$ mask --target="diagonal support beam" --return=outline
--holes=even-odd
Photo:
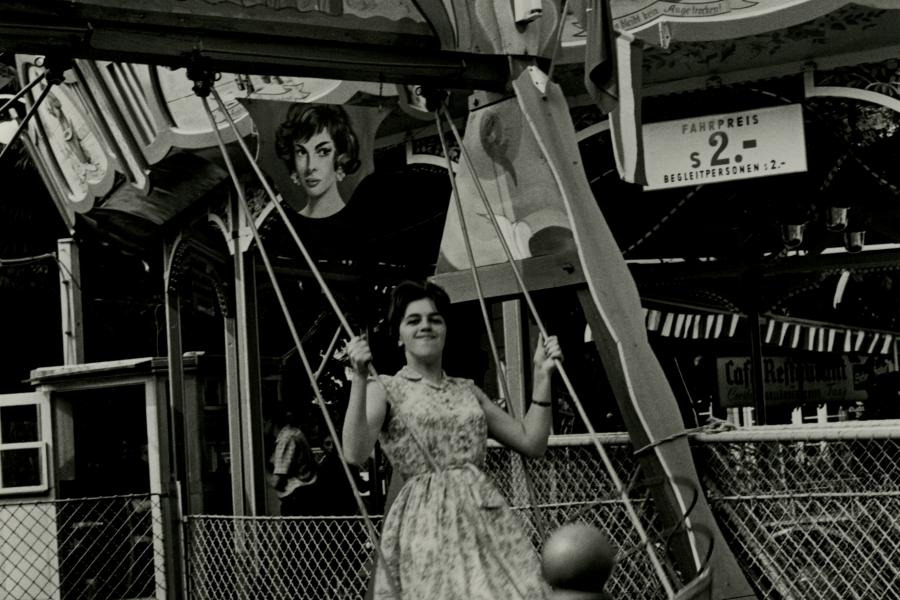
[[[675,397],[646,337],[637,287],[609,228],[594,199],[582,167],[575,134],[564,95],[557,85],[526,71],[513,84],[520,107],[548,165],[565,204],[587,288],[581,295],[582,304],[633,444],[638,449],[647,448],[640,455],[641,466],[650,479],[660,478],[664,483],[652,487],[658,510],[667,528],[684,519],[689,526],[711,532],[712,541],[684,530],[675,541],[674,556],[685,573],[695,576],[702,570],[709,545],[714,544],[715,551],[710,566],[715,574],[713,598],[750,598],[755,597],[736,560],[724,540],[708,505],[701,493],[696,505],[685,518],[691,499],[691,487],[702,490],[687,440]]]

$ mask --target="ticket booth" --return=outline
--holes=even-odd
[[[197,507],[214,513],[230,511],[229,442],[221,359],[191,352],[184,356],[185,408],[177,421],[193,423],[190,433],[176,443],[170,423],[167,359],[142,358],[34,369],[30,378],[36,392],[0,396],[0,531],[3,539],[15,540],[15,555],[5,562],[17,572],[3,572],[0,589],[14,597],[52,594],[55,599],[102,597],[127,599],[166,598],[177,588],[178,521],[182,494],[189,491],[197,497]],[[22,590],[23,581],[35,589]],[[175,486],[175,479],[188,483]],[[184,471],[195,474],[185,479]]]
[[[171,491],[167,476],[169,460],[165,363],[147,358],[34,369],[31,380],[36,392],[0,396],[0,457],[4,474],[0,499],[5,539],[15,540],[15,556],[6,562],[17,573],[4,573],[4,589],[14,597],[35,593],[60,599],[92,597],[129,598],[167,598],[167,590],[173,590],[172,569],[174,536]]]

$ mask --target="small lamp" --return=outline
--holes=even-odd
[[[848,215],[849,209],[846,207],[839,207],[833,206],[828,208],[826,214],[825,227],[828,231],[837,232],[843,231],[846,229],[848,222]]]
[[[844,231],[844,246],[847,251],[853,253],[861,251],[863,249],[865,241],[865,231]]]
[[[804,222],[799,224],[783,224],[781,227],[781,238],[786,248],[790,249],[794,249],[798,247],[802,244],[806,225]]]

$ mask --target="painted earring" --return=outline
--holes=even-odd
[[[291,180],[294,184],[298,186],[302,186],[300,179],[299,173],[297,171],[293,171],[290,176]]]
[[[336,178],[338,182],[339,182],[343,181],[345,177],[345,173],[341,170],[337,170],[336,173]]]

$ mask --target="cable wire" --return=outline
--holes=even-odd
[[[217,143],[235,188],[238,201],[252,235],[256,243],[291,335],[306,373],[310,381],[318,405],[329,433],[336,440],[340,439],[330,415],[310,363],[301,343],[300,338],[270,261],[255,224],[235,169],[228,153],[209,104],[208,98],[200,98],[216,138]],[[334,444],[343,469],[352,490],[354,498],[366,525],[367,531],[379,560],[387,566],[375,527],[362,498],[344,455],[341,444]],[[388,576],[388,581],[393,593],[400,598],[392,578]],[[221,108],[221,100],[216,93],[215,97]]]
[[[459,192],[440,118],[440,113],[435,111],[436,126],[443,152],[446,158],[448,175],[450,180],[455,204],[472,277],[494,362],[502,389],[503,395],[507,402],[508,409],[514,418],[518,418],[509,390],[507,374],[500,359],[498,348],[486,306],[486,302],[470,239]],[[542,540],[546,540],[548,532],[546,523],[538,509],[533,479],[525,457],[518,453],[520,458],[527,490],[533,507],[532,513]]]
[[[597,439],[595,430],[575,390],[561,361],[556,359],[557,370],[583,423],[586,428],[629,517],[642,543],[646,549],[649,558],[668,597],[674,598],[674,590],[657,555],[626,491],[607,453]],[[501,229],[481,182],[477,177],[473,177],[477,192],[483,203],[488,217],[494,228],[519,288],[534,320],[542,336],[548,337],[547,331]],[[455,125],[450,118],[449,112],[445,105],[438,110],[443,110],[467,167],[472,173],[476,172],[470,156]]]
[[[19,125],[9,141],[0,151],[0,162],[2,160],[9,148],[13,146],[15,141],[18,139],[37,110],[49,93],[54,84],[51,81],[42,91]]]

